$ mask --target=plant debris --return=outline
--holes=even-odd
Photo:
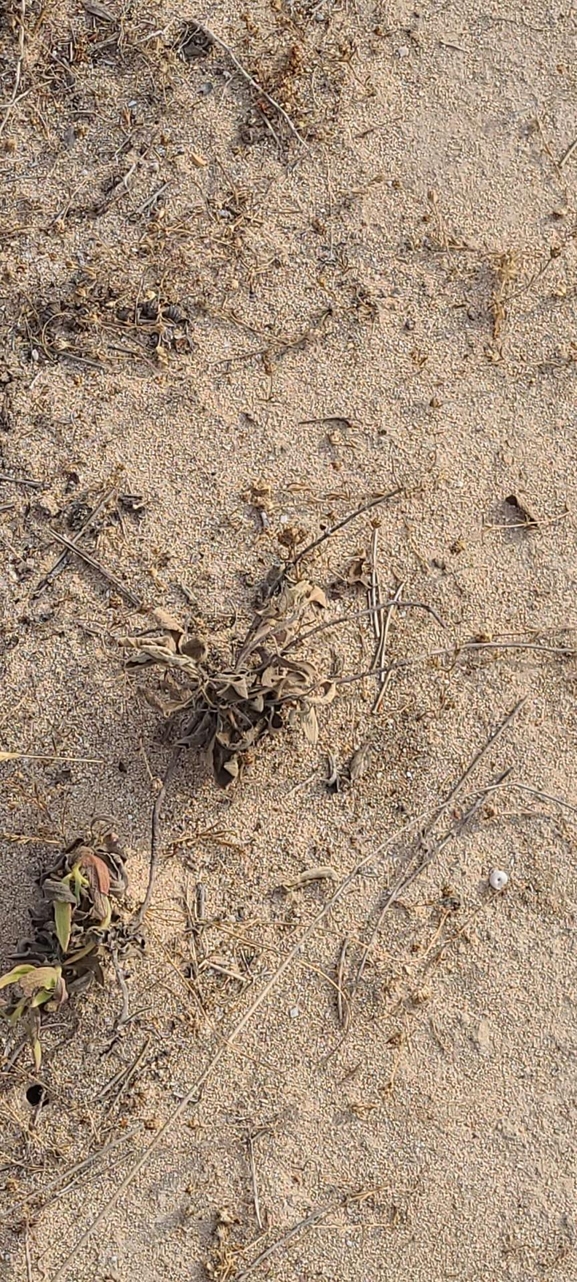
[[[11,1025],[23,1022],[33,1050],[37,1070],[41,1062],[40,1031],[41,1013],[56,1011],[71,994],[87,987],[95,978],[104,983],[102,961],[115,916],[114,900],[120,899],[126,891],[125,856],[116,834],[109,828],[95,825],[90,832],[77,836],[62,851],[56,864],[41,877],[42,900],[37,910],[32,913],[32,937],[20,941],[16,950],[14,968],[0,979],[0,989],[12,987],[16,993],[1,1010]]]
[[[92,267],[77,273],[62,291],[36,303],[27,302],[23,307],[20,319],[20,331],[26,338],[31,349],[38,351],[50,362],[68,359],[106,365],[113,351],[144,358],[154,357],[161,365],[166,363],[169,352],[189,352],[191,345],[187,330],[189,316],[185,310],[151,287],[141,298],[127,282],[114,284],[99,277]]]
[[[176,739],[179,747],[192,746],[205,751],[218,784],[225,788],[238,779],[245,756],[265,737],[289,723],[298,725],[314,746],[318,740],[317,707],[330,703],[336,692],[332,680],[321,677],[310,660],[289,655],[303,628],[315,621],[328,604],[323,590],[305,578],[295,583],[284,582],[278,594],[256,616],[233,666],[227,666],[220,656],[214,658],[203,638],[188,634],[183,626],[160,608],[153,612],[157,628],[143,636],[124,639],[129,650],[128,667],[159,665],[165,669],[163,692],[144,690],[148,702],[171,720],[186,712],[188,716]]]

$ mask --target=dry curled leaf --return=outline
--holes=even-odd
[[[358,748],[352,755],[349,765],[348,770],[350,781],[354,783],[357,780],[362,776],[365,770],[372,747],[371,743],[365,743]]]
[[[313,746],[317,745],[319,733],[318,720],[314,707],[310,706],[303,709],[300,714],[301,724],[307,739]]]
[[[339,791],[340,783],[340,774],[336,757],[330,751],[327,756],[328,776],[326,780],[326,786],[329,793],[335,793]]]
[[[334,882],[338,882],[338,874],[330,865],[320,865],[305,870],[297,877],[293,881],[282,883],[282,888],[287,890],[299,888],[302,886],[318,880],[330,880]]]
[[[159,629],[167,632],[173,634],[177,644],[184,633],[184,629],[177,619],[168,612],[159,607],[153,609],[152,615]]]
[[[345,568],[345,581],[351,586],[360,586],[366,589],[370,584],[371,580],[370,567],[366,556],[363,554],[357,556],[352,559]]]
[[[201,638],[193,636],[186,636],[179,642],[179,652],[184,655],[192,659],[197,663],[201,663],[205,661],[208,653],[208,648],[205,641]]]

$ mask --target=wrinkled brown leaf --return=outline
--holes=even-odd
[[[77,855],[77,861],[85,871],[92,885],[94,884],[102,895],[108,895],[110,892],[111,881],[109,869],[104,861],[87,847],[81,847]]]
[[[142,688],[142,694],[147,703],[157,711],[161,712],[164,717],[168,718],[175,713],[189,706],[191,702],[191,696],[178,699],[165,699],[155,691]]]
[[[367,559],[365,555],[359,555],[351,560],[345,568],[344,576],[347,583],[352,586],[356,586],[369,587],[371,581],[370,568]]]
[[[333,702],[336,695],[336,685],[331,681],[323,681],[318,690],[314,695],[309,695],[310,701],[317,705],[327,705]]]
[[[178,647],[180,653],[192,659],[197,663],[202,663],[206,659],[208,652],[208,648],[206,642],[200,637],[186,635],[180,642]]]

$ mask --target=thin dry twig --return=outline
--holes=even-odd
[[[57,1190],[59,1198],[71,1189],[83,1173],[101,1159],[106,1157],[121,1144],[125,1143],[136,1135],[140,1131],[138,1126],[117,1136],[107,1145],[93,1153],[89,1157],[67,1169],[48,1184],[44,1183],[37,1190],[29,1192],[21,1201],[12,1204],[9,1214],[0,1220],[0,1224],[13,1223],[15,1215],[22,1211],[31,1201]],[[65,1179],[70,1181],[64,1188],[58,1188]]]
[[[142,603],[122,581],[102,566],[102,564],[84,550],[74,541],[70,540],[52,528],[50,532],[52,538],[59,542],[70,551],[73,552],[99,573],[108,582],[136,609],[142,609]]]
[[[373,499],[346,516],[312,542],[298,552],[296,556],[290,561],[289,566],[293,567],[299,564],[301,560],[315,550],[338,531],[362,514],[404,492],[401,486],[392,491]]]
[[[12,760],[34,760],[50,762],[61,762],[91,764],[102,764],[103,758],[87,758],[71,756],[61,756],[49,754],[36,754],[17,751],[0,751],[0,762]]]
[[[281,117],[285,122],[293,135],[304,147],[308,149],[308,145],[287,112],[278,101],[263,88],[255,78],[251,76],[228,44],[218,36],[204,22],[196,24],[200,31],[204,31],[207,37],[225,52],[231,60],[238,71],[249,85],[257,92],[259,96],[265,99]]]
[[[379,711],[392,677],[391,671],[386,669],[384,664],[392,618],[392,611],[389,610],[386,615],[384,627],[381,635],[374,666],[378,669],[380,687],[374,700],[371,711],[374,715]],[[393,598],[393,602],[400,602],[402,591],[405,584],[400,584]]]
[[[29,1234],[28,1225],[26,1225],[25,1238],[25,1253],[27,1276],[27,1282],[33,1282],[32,1267],[29,1240]]]
[[[411,658],[397,660],[386,668],[387,673],[415,668],[435,658],[451,659],[455,664],[463,653],[487,650],[522,650],[554,655],[561,658],[577,658],[577,648],[566,646],[551,646],[533,642],[510,642],[489,641],[485,642],[470,642],[456,643],[453,649],[439,649]],[[341,677],[332,677],[334,684],[338,685],[355,683],[375,674],[374,669]]]
[[[304,1230],[320,1222],[336,1209],[333,1205],[325,1208],[320,1208],[304,1219],[300,1221],[263,1251],[244,1269],[236,1276],[238,1282],[247,1277],[268,1258]]]
[[[249,1157],[253,1190],[253,1199],[256,1219],[259,1228],[262,1232],[264,1226],[261,1213],[259,1193],[254,1148],[254,1141],[256,1137],[250,1130],[248,1136]]]
[[[381,603],[381,594],[380,585],[378,577],[378,526],[374,526],[371,545],[371,583],[368,592],[369,607],[373,612],[373,625],[377,646],[380,641],[382,629],[379,607]]]
[[[512,781],[510,786],[516,789],[533,795],[540,800],[547,801],[569,810],[573,813],[577,814],[577,807],[573,805],[564,799],[548,793],[540,789],[536,789],[530,786]]]
[[[182,749],[182,745],[178,744],[172,750],[161,785],[154,802],[151,825],[151,839],[148,881],[144,899],[131,924],[131,934],[137,933],[150,904],[158,862],[160,843],[160,827],[162,812],[168,786],[174,774]]]
[[[350,1004],[348,995],[345,991],[344,980],[344,974],[349,941],[346,935],[342,944],[337,966],[337,1010],[339,1022],[347,1032],[350,1014]]]
[[[111,951],[113,966],[122,997],[122,1009],[120,1014],[115,1021],[114,1026],[116,1031],[120,1030],[128,1021],[130,1017],[129,1012],[129,994],[125,976],[119,963],[117,950],[114,946]]]
[[[336,619],[327,621],[297,636],[284,647],[285,652],[290,649],[317,634],[331,629],[339,625],[355,621],[368,615],[375,617],[384,614],[388,615],[395,608],[419,609],[432,615],[438,624],[444,629],[445,625],[440,616],[432,606],[424,602],[400,599],[396,596],[386,602],[382,603],[375,607],[371,607],[344,615]]]
[[[504,719],[496,728],[478,751],[439,807],[428,824],[428,828],[432,827],[451,804],[464,784],[469,778],[478,764],[495,742],[504,732],[508,727],[527,701],[527,695],[518,701]]]
[[[41,489],[43,483],[32,478],[20,477],[2,471],[0,474],[0,482],[13,484],[35,489]]]
[[[106,1085],[96,1098],[100,1101],[111,1095],[115,1087],[118,1088],[106,1107],[109,1113],[118,1103],[132,1082],[147,1053],[151,1039],[148,1035],[141,1050],[131,1064],[121,1069]]]
[[[25,54],[25,40],[26,0],[21,0],[20,5],[20,9],[18,33],[18,52],[15,71],[15,79],[12,93],[0,125],[0,136],[2,135],[9,119],[14,106],[18,99],[18,91],[20,86]]]
[[[567,148],[561,157],[558,164],[561,169],[570,159],[573,155],[577,149],[577,137]]]
[[[421,855],[425,833],[434,825],[451,804],[476,767],[495,742],[504,732],[526,702],[526,698],[522,698],[513,708],[496,728],[475,755],[465,770],[456,782],[421,833],[417,855],[413,854],[409,861],[409,870],[403,869],[389,891],[362,954],[355,978],[351,995],[352,1002],[362,978],[368,958],[385,916],[391,906],[403,891],[407,889],[440,851],[453,834],[449,833]],[[410,869],[410,863],[420,854],[415,868]]]
[[[529,794],[541,801],[551,803],[568,810],[577,815],[577,807],[563,798],[548,793],[543,790],[512,780],[507,780],[503,777],[487,788],[486,793],[497,791],[509,787]],[[531,812],[536,815],[540,812]]]
[[[32,591],[31,596],[35,599],[45,590],[64,569],[69,562],[70,554],[67,549],[58,559]],[[116,492],[116,486],[108,490],[81,526],[75,538],[70,541],[76,547],[94,523],[100,513]]]

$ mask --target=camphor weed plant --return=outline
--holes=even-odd
[[[76,837],[61,853],[57,862],[41,879],[42,897],[38,908],[32,914],[32,936],[18,943],[13,969],[0,978],[0,990],[12,990],[0,1010],[10,1024],[23,1026],[32,1047],[35,1066],[39,1069],[42,1056],[40,1035],[42,1016],[59,1009],[70,995],[86,987],[94,978],[104,983],[102,960],[107,951],[116,916],[115,902],[126,891],[125,857],[117,836],[108,826],[95,823],[89,832]]]

